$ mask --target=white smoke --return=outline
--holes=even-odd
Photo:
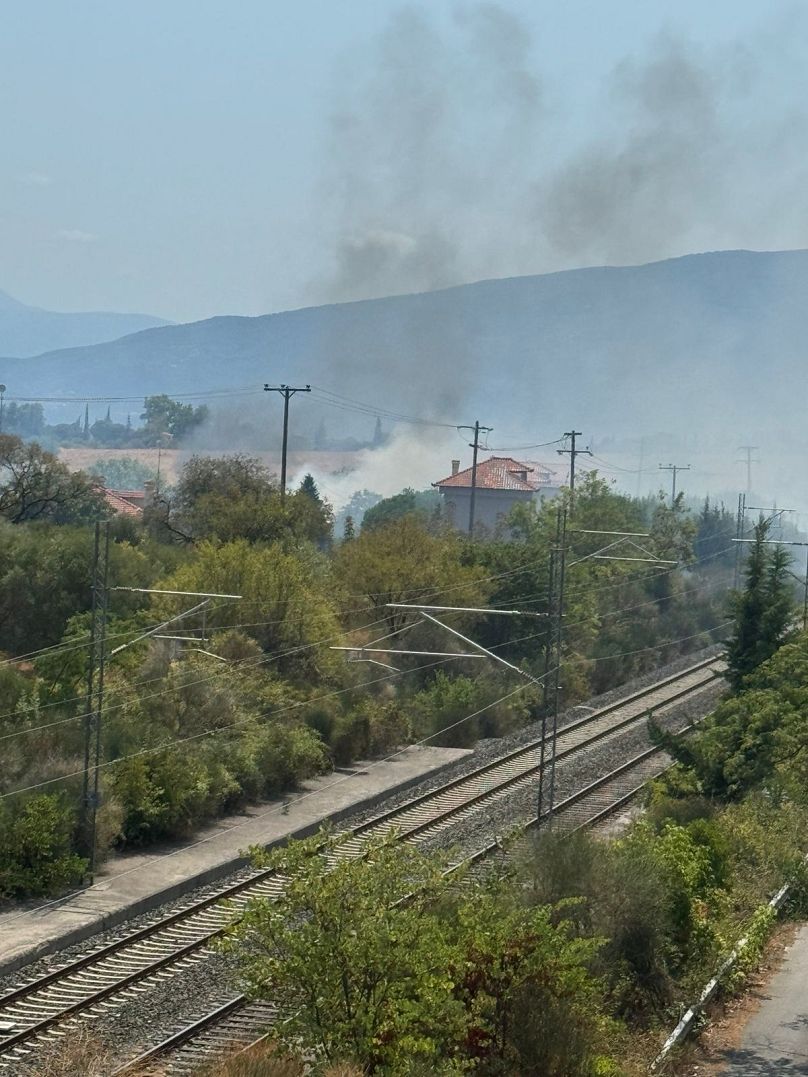
[[[294,482],[299,482],[307,472],[312,474],[322,495],[337,511],[346,505],[354,493],[360,490],[368,490],[385,497],[398,493],[405,487],[420,490],[447,476],[451,469],[451,459],[461,457],[465,448],[457,431],[431,427],[418,428],[398,426],[384,446],[360,451],[356,456],[356,463],[350,470],[336,474],[325,471],[318,465],[316,453],[296,471]]]

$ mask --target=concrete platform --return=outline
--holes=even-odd
[[[388,760],[360,763],[304,783],[300,789],[283,800],[250,807],[242,814],[221,819],[204,829],[186,843],[115,856],[102,866],[93,885],[53,901],[0,913],[0,976],[6,975],[41,956],[58,951],[174,899],[188,891],[214,881],[247,863],[242,851],[254,845],[272,846],[314,833],[326,819],[337,821],[356,811],[373,806],[392,793],[404,789],[470,754],[469,750],[410,746]]]

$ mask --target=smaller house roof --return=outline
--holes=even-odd
[[[476,487],[479,489],[533,492],[551,485],[553,481],[553,475],[550,470],[539,465],[518,461],[513,458],[492,456],[487,460],[478,462],[477,468]],[[470,488],[472,484],[472,468],[470,467],[432,484],[436,488]]]
[[[121,492],[114,491],[106,488],[102,488],[103,497],[106,503],[113,511],[122,515],[126,515],[134,517],[141,517],[143,510],[124,497]]]

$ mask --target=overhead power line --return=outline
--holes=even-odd
[[[189,400],[219,398],[256,394],[261,391],[261,386],[253,386],[226,388],[195,392],[190,393],[186,392],[152,394],[146,393],[135,396],[90,396],[84,395],[62,396],[7,396],[6,400],[21,403],[61,403],[65,404],[88,403],[110,404],[115,403],[140,403],[148,395],[166,395],[176,400]]]

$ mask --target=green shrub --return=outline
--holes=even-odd
[[[81,881],[88,863],[73,851],[76,828],[75,811],[56,795],[34,796],[20,803],[0,802],[0,900],[26,896],[43,896],[58,892]]]

